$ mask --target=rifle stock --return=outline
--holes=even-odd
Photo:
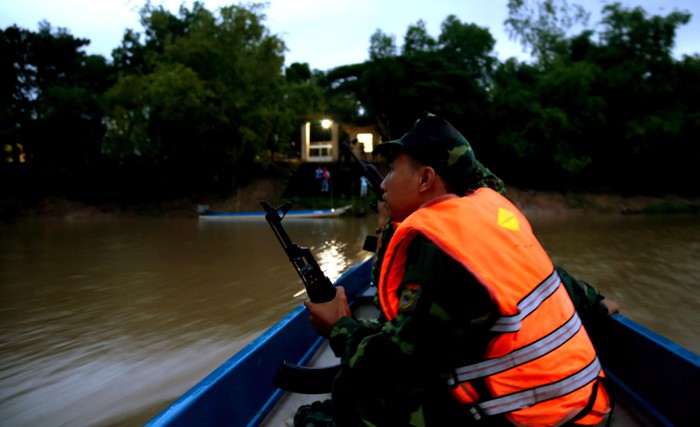
[[[312,368],[304,367],[289,363],[285,361],[278,371],[273,381],[274,385],[279,388],[290,392],[306,394],[319,394],[328,393],[331,391],[333,380],[341,369],[341,365],[335,365],[327,367],[317,368]]]

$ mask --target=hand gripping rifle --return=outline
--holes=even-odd
[[[285,215],[292,207],[292,203],[287,203],[277,208],[273,208],[268,202],[260,201],[266,213],[265,217],[301,279],[303,283],[311,301],[315,303],[321,303],[330,301],[335,297],[336,289],[328,277],[323,273],[309,248],[299,246],[292,242],[281,222]],[[274,385],[284,390],[300,393],[311,394],[317,394],[330,392],[333,380],[340,368],[340,365],[323,368],[311,368],[303,367],[284,361],[274,379]]]

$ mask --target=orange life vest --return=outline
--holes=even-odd
[[[462,264],[488,292],[502,314],[492,327],[493,336],[481,363],[456,368],[449,381],[453,396],[459,401],[468,405],[475,418],[503,414],[516,425],[535,426],[556,426],[574,418],[591,402],[589,413],[576,420],[576,424],[588,425],[600,423],[609,411],[609,399],[599,380],[603,375],[596,353],[568,295],[549,258],[533,234],[529,223],[514,205],[492,189],[482,188],[469,195],[448,199],[419,209],[399,225],[387,248],[379,278],[379,297],[383,313],[390,320],[397,316],[399,302],[397,294],[405,272],[406,249],[416,235],[421,234],[433,242],[444,252]],[[477,379],[485,384],[491,396],[479,396],[471,382]]]

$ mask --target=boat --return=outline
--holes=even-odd
[[[280,321],[219,367],[150,421],[147,427],[204,425],[253,426],[289,426],[296,410],[300,405],[327,398],[323,395],[285,392],[272,384],[283,360],[302,366],[324,367],[339,363],[330,351],[324,338],[319,337],[311,327],[304,306],[300,305]],[[695,407],[700,400],[700,356],[619,314],[615,314],[603,320],[601,325],[589,331],[604,367],[610,391],[615,403],[611,422],[611,426],[687,426],[696,418]],[[336,281],[336,285],[343,285],[354,309],[371,310],[372,290],[369,283],[371,259],[355,266]]]
[[[346,213],[351,209],[351,205],[347,205],[339,208],[316,210],[291,210],[285,214],[285,219],[303,219],[326,218],[338,217]],[[206,212],[198,215],[200,220],[264,220],[266,213],[262,212]]]

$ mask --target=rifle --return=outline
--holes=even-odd
[[[273,208],[268,202],[261,201],[262,206],[266,213],[265,217],[301,279],[312,302],[317,303],[327,302],[333,299],[336,293],[336,288],[320,268],[309,248],[299,246],[292,242],[281,222],[293,205],[289,202],[277,208]],[[298,393],[311,394],[328,393],[331,389],[332,381],[340,369],[340,365],[323,368],[311,368],[303,367],[284,361],[273,380],[273,384],[281,389]]]
[[[362,161],[347,143],[343,142],[340,146],[356,161],[352,163],[359,166],[361,174],[365,175],[368,179],[373,191],[377,197],[377,200],[373,201],[369,206],[376,212],[378,212],[378,207],[377,202],[383,200],[383,191],[380,186],[384,178],[377,168],[373,164],[369,164]],[[369,235],[365,237],[363,249],[373,253],[376,249],[377,245],[377,237],[373,235]]]

